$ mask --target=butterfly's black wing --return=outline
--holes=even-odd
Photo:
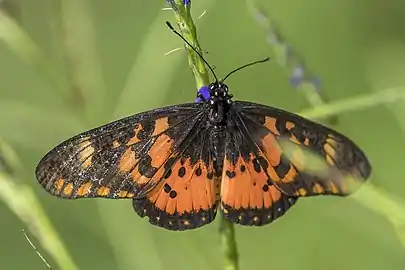
[[[255,146],[257,151],[256,157],[262,170],[266,172],[269,180],[288,196],[311,196],[325,194],[343,196],[351,194],[356,186],[352,184],[361,183],[367,180],[371,172],[371,165],[362,150],[348,138],[336,131],[292,113],[264,105],[248,102],[236,101],[234,105],[238,119],[245,133],[250,135],[249,142]],[[308,152],[315,154],[323,159],[327,168],[326,172],[319,174],[310,173],[306,168],[310,168],[310,164],[306,163],[310,159],[306,156]],[[291,142],[293,149],[293,154],[288,157],[280,142],[283,138]]]
[[[127,117],[88,131],[73,137],[57,146],[44,156],[36,168],[36,176],[40,184],[50,193],[60,197],[72,199],[83,197],[93,197],[124,198],[141,197],[156,185],[169,169],[164,166],[169,158],[179,159],[181,153],[179,150],[187,137],[192,136],[191,132],[198,132],[198,124],[204,112],[203,104],[191,103],[157,109]]]

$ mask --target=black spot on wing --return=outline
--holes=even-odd
[[[178,176],[182,178],[186,173],[186,168],[182,166],[183,167],[180,167],[178,172]]]
[[[140,159],[139,164],[139,169],[138,169],[140,174],[148,178],[152,178],[155,173],[157,172],[158,168],[156,168],[151,165],[152,159],[149,155],[146,154]]]
[[[142,129],[138,132],[137,137],[139,140],[143,140],[147,139],[151,136],[155,129],[155,121],[153,120],[147,120],[142,122]]]
[[[285,158],[281,158],[280,163],[276,166],[274,168],[277,174],[280,178],[281,179],[285,177],[289,171],[290,170],[291,162],[289,161]]]

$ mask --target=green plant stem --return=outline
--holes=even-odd
[[[366,207],[383,216],[390,222],[394,229],[403,247],[405,248],[405,202],[399,198],[380,189],[370,184],[366,184],[357,192],[351,196],[352,198]]]
[[[400,87],[391,88],[369,94],[365,94],[350,98],[339,101],[329,103],[329,104],[320,105],[310,109],[305,110],[299,113],[301,115],[307,118],[316,119],[321,119],[336,115],[353,111],[368,109],[379,105],[392,103],[399,102],[405,100],[405,86],[398,86]]]
[[[174,1],[177,5],[177,10],[173,10],[176,20],[176,22],[180,30],[180,32],[183,36],[194,48],[198,50],[201,55],[203,55],[203,52],[198,41],[196,27],[191,15],[191,3],[186,6],[183,5],[181,0],[176,0],[178,1]],[[199,89],[203,86],[207,86],[210,82],[207,70],[204,62],[186,43],[185,46],[187,52],[189,65],[194,75],[197,89]]]
[[[220,231],[221,237],[224,260],[223,270],[238,270],[238,261],[237,244],[235,238],[234,224],[228,221],[221,215],[222,220],[221,221],[223,226]],[[200,47],[197,37],[196,27],[191,15],[191,4],[184,6],[181,0],[175,1],[176,7],[172,7],[176,18],[177,25],[179,26],[181,34],[185,37],[188,42],[203,55],[203,52]],[[193,72],[196,82],[197,89],[199,89],[203,86],[209,85],[209,76],[205,65],[201,58],[187,45],[185,45],[188,56],[189,65]]]
[[[224,270],[237,270],[239,269],[238,262],[238,256],[237,245],[235,237],[235,233],[234,224],[230,222],[223,217],[221,216],[221,231],[220,229],[224,258]]]
[[[0,172],[0,197],[4,202],[14,213],[25,224],[32,234],[36,236],[41,245],[53,259],[59,267],[59,269],[70,270],[78,269],[74,262],[62,243],[52,225],[35,194],[29,186],[18,182],[18,180],[9,172],[6,170]],[[19,160],[11,147],[7,145],[4,141],[0,140],[0,154],[4,157],[4,162],[9,167],[14,169],[20,167]]]

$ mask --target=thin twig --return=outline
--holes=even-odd
[[[44,257],[32,242],[28,235],[22,227],[21,231],[32,248],[42,261],[47,267],[48,269],[53,270],[55,269],[47,262],[47,261]]]
[[[173,49],[169,51],[164,54],[166,56],[172,53],[182,49],[183,48],[177,48]]]
[[[357,111],[371,108],[379,105],[399,102],[405,100],[405,86],[401,86],[393,88],[387,89],[373,93],[369,94],[365,94],[354,97],[348,99],[344,99],[340,101],[336,101],[331,103],[322,105],[309,109],[299,112],[302,116],[313,119],[321,119],[353,111]]]

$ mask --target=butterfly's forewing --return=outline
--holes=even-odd
[[[131,116],[78,135],[62,143],[49,152],[39,163],[36,170],[36,176],[40,184],[50,193],[57,196],[70,199],[85,197],[130,198],[142,197],[149,191],[159,184],[161,178],[170,171],[170,161],[179,159],[183,143],[192,132],[196,132],[195,126],[199,121],[201,114],[201,104],[193,103],[167,107]]]
[[[213,221],[216,215],[217,205],[217,199],[219,191],[219,179],[215,178],[213,159],[210,150],[210,139],[208,135],[209,130],[204,129],[192,131],[190,135],[179,149],[181,158],[176,160],[170,160],[166,165],[171,167],[170,173],[166,174],[161,182],[143,198],[133,200],[133,205],[136,212],[142,217],[147,216],[150,223],[171,230],[182,230],[198,228]]]
[[[263,105],[247,102],[235,102],[238,111],[238,116],[243,122],[251,139],[260,153],[268,176],[271,180],[281,191],[290,196],[310,196],[326,194],[341,196],[346,196],[352,193],[356,183],[366,181],[371,172],[371,166],[361,149],[345,136],[337,132],[292,113]],[[327,168],[327,173],[320,175],[315,175],[306,170],[305,164],[306,158],[304,152],[297,148],[289,159],[280,143],[284,137],[294,144],[317,155],[323,159]]]
[[[256,226],[264,225],[272,222],[283,215],[289,208],[295,204],[297,198],[288,196],[282,193],[274,184],[267,173],[267,168],[264,163],[264,159],[257,150],[255,145],[251,139],[247,129],[245,129],[241,120],[232,114],[233,129],[228,132],[228,138],[225,143],[225,154],[222,177],[221,194],[221,209],[225,218],[232,222],[243,225]]]

